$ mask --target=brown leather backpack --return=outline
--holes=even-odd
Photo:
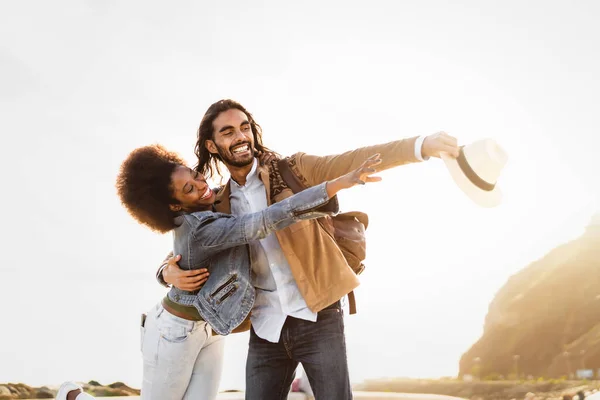
[[[329,217],[319,218],[318,221],[322,228],[333,238],[346,259],[347,263],[357,275],[361,274],[365,267],[363,262],[366,257],[366,244],[365,231],[368,225],[368,218],[367,214],[360,212],[354,211],[350,212],[341,213],[333,217]],[[297,193],[307,188],[302,182],[302,177],[298,177],[291,169],[286,158],[278,161],[278,166],[281,176],[290,189],[295,193]],[[350,314],[356,314],[356,303],[354,293],[352,290],[348,295],[349,307]]]

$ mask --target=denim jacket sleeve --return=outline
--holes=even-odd
[[[211,212],[199,212],[185,215],[184,222],[188,227],[189,245],[195,247],[199,246],[202,250],[202,258],[206,259],[223,250],[245,244],[251,241],[264,238],[274,231],[282,229],[298,221],[312,219],[335,214],[339,211],[336,198],[329,199],[326,189],[325,183],[312,187],[274,204],[259,212],[236,216],[227,214]],[[334,202],[334,207],[321,208],[330,201]]]

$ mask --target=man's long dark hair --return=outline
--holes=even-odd
[[[194,169],[208,177],[215,177],[215,173],[222,177],[219,164],[223,162],[219,154],[214,154],[209,152],[205,145],[207,140],[214,140],[214,132],[213,123],[220,113],[233,109],[241,110],[247,117],[253,133],[255,149],[262,152],[272,152],[262,144],[262,130],[259,124],[256,123],[251,113],[246,110],[242,105],[233,100],[227,99],[223,99],[211,105],[206,112],[199,126],[197,137],[197,142],[195,148],[195,153],[198,159],[198,163]]]

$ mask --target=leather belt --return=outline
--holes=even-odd
[[[163,308],[171,314],[180,318],[191,321],[195,321],[196,322],[200,320],[192,318],[187,314],[185,313],[175,309],[166,303],[163,298],[162,303]]]

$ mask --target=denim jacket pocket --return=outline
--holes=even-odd
[[[217,306],[219,305],[237,291],[239,284],[237,281],[238,276],[234,272],[227,280],[223,282],[209,294],[209,298],[207,300]]]
[[[223,292],[219,296],[216,300],[216,304],[218,305],[222,303],[228,298],[236,292],[238,288],[238,284],[233,284],[228,290]]]

